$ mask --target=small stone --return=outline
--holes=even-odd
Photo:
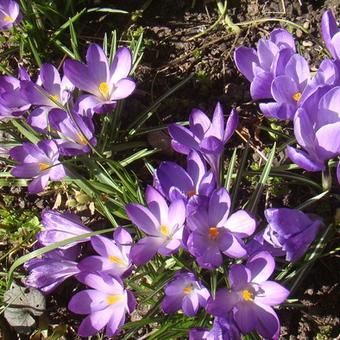
[[[308,21],[304,22],[303,27],[303,28],[308,29],[309,29],[310,25],[310,23],[311,22]]]
[[[313,46],[313,42],[311,41],[303,41],[302,44],[304,47],[312,47]]]
[[[297,38],[301,38],[303,34],[302,30],[298,29],[297,28],[296,33]]]

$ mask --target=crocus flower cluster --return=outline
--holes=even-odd
[[[12,169],[12,174],[17,177],[34,179],[28,188],[30,193],[39,193],[47,186],[49,180],[54,181],[60,180],[67,175],[67,171],[60,158],[64,156],[70,157],[90,152],[96,145],[95,129],[93,121],[93,113],[108,113],[114,109],[118,100],[128,97],[135,88],[135,82],[128,76],[132,67],[132,58],[130,50],[125,47],[118,49],[111,64],[99,45],[91,44],[88,48],[86,56],[87,64],[72,60],[66,60],[64,64],[64,73],[62,77],[56,67],[51,64],[46,63],[42,65],[36,82],[32,81],[25,69],[19,68],[19,78],[4,76],[0,76],[0,120],[6,120],[15,118],[25,120],[31,127],[42,135],[43,140],[36,144],[25,143],[21,146],[16,147],[10,154],[14,160],[20,163]],[[84,94],[76,97],[72,94],[76,88],[91,94]]]
[[[260,102],[260,108],[264,115],[282,120],[293,120],[295,137],[301,149],[296,149],[288,145],[287,152],[288,157],[301,168],[308,171],[323,171],[326,167],[326,161],[340,155],[340,67],[338,61],[340,57],[340,31],[331,10],[326,10],[322,17],[321,26],[322,36],[330,53],[335,60],[325,59],[321,62],[320,66],[315,75],[311,76],[307,61],[295,51],[294,39],[290,33],[281,29],[272,31],[269,39],[259,39],[257,50],[241,46],[235,50],[235,63],[239,70],[251,83],[251,95],[254,100],[266,99],[270,102]]]

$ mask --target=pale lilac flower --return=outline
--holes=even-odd
[[[235,264],[230,267],[229,274],[229,281],[231,288],[231,292],[226,289],[221,289],[217,291],[215,299],[209,299],[207,307],[207,311],[216,316],[225,316],[228,312],[232,311],[236,324],[243,334],[256,330],[261,336],[267,339],[278,339],[280,331],[280,322],[272,306],[278,305],[285,301],[289,294],[289,291],[279,284],[273,281],[268,281],[275,268],[275,263],[273,257],[267,252],[260,252],[248,259],[246,265]]]
[[[317,89],[304,103],[303,107],[298,109],[294,119],[294,134],[298,143],[304,150],[301,150],[288,146],[287,151],[288,156],[291,160],[302,168],[308,171],[321,171],[325,169],[325,161],[340,155],[340,86],[334,87],[328,91],[329,87],[324,86]]]
[[[187,219],[187,224],[191,231],[186,243],[189,250],[196,258],[197,262],[201,267],[211,269],[222,265],[223,261],[223,254],[233,258],[240,258],[246,255],[246,251],[242,238],[252,235],[256,227],[256,221],[249,213],[244,210],[239,210],[229,216],[231,203],[229,194],[225,188],[221,188],[213,191],[209,199],[202,197],[197,197],[197,208],[190,213]]]
[[[24,87],[24,94],[31,104],[39,106],[39,107],[32,111],[27,120],[29,124],[39,132],[45,132],[48,125],[48,113],[53,108],[59,108],[64,105],[69,101],[72,92],[74,88],[73,84],[70,82],[66,76],[60,77],[59,71],[51,64],[44,63],[41,67],[37,82],[27,81]]]
[[[55,140],[59,147],[59,151],[61,155],[72,156],[90,152],[91,150],[90,145],[95,146],[96,144],[96,138],[94,135],[94,130],[95,130],[93,122],[91,118],[85,116],[81,116],[76,113],[72,113],[72,116],[64,110],[58,109],[52,109],[49,113],[48,119],[53,132],[56,132],[60,138]]]
[[[204,308],[210,296],[209,291],[203,286],[201,282],[196,279],[195,275],[189,272],[180,272],[176,273],[172,281],[167,284],[164,290],[166,295],[162,301],[162,308],[164,312],[170,314],[175,313],[182,308],[184,314],[188,316],[195,316],[200,306]]]
[[[130,256],[130,252],[133,241],[129,233],[124,228],[118,227],[113,234],[113,240],[102,236],[97,236],[91,237],[91,244],[94,249],[99,255],[91,256],[85,258],[79,263],[79,267],[82,271],[93,272],[103,272],[115,276],[126,277],[131,273],[132,267]]]
[[[154,181],[158,189],[171,201],[181,198],[185,201],[196,195],[209,196],[216,186],[216,181],[212,171],[207,171],[205,162],[197,151],[192,150],[187,157],[187,170],[185,170],[176,163],[168,161],[162,162],[158,169],[156,171]]]
[[[132,261],[136,264],[144,264],[154,257],[157,252],[165,257],[177,251],[181,244],[183,228],[186,213],[184,201],[180,199],[174,201],[168,206],[166,200],[157,190],[148,185],[145,195],[148,208],[138,204],[129,204],[124,207],[129,218],[140,230],[144,232],[147,236],[138,241],[132,248],[131,253]]]
[[[22,17],[19,6],[17,2],[13,0],[1,0],[0,5],[0,29],[3,30],[7,30],[18,24],[21,21]]]
[[[45,209],[41,214],[42,220],[43,230],[36,235],[37,240],[44,246],[50,245],[63,240],[91,232],[92,230],[84,226],[82,222],[78,216],[72,213],[67,212],[63,213],[53,210]],[[74,246],[76,244],[89,241],[89,238],[84,238],[78,241],[74,242],[59,248],[63,249],[67,249]]]
[[[205,113],[198,109],[193,109],[189,117],[189,128],[176,124],[172,124],[167,128],[172,138],[172,145],[175,150],[180,153],[187,154],[192,150],[195,150],[201,153],[210,165],[217,180],[220,168],[221,157],[223,153],[224,146],[231,137],[236,129],[238,124],[238,114],[233,108],[225,125],[222,107],[220,103],[217,103],[214,112],[212,120],[209,119]]]
[[[243,46],[239,47],[235,50],[234,57],[235,63],[240,72],[251,82],[250,90],[252,98],[255,100],[272,98],[271,85],[273,78],[284,73],[284,68],[288,60],[296,52],[294,39],[292,35],[287,31],[283,29],[275,29],[270,34],[269,39],[260,39],[256,49]]]
[[[263,235],[264,240],[266,241],[275,248],[283,251],[286,255],[286,261],[296,261],[306,252],[316,237],[317,233],[322,225],[322,220],[319,218],[312,218],[298,209],[279,208],[265,209],[265,216],[268,223]]]
[[[82,337],[88,337],[94,335],[106,326],[106,336],[110,338],[119,332],[120,327],[125,323],[125,313],[131,314],[135,307],[136,303],[134,295],[130,291],[125,289],[122,281],[118,278],[113,278],[107,274],[81,273],[75,277],[81,282],[91,288],[79,292],[73,296],[68,305],[68,309],[74,313],[83,315],[87,315],[78,328],[78,335]]]
[[[327,48],[331,54],[334,59],[340,59],[340,28],[338,28],[335,18],[331,10],[327,9],[323,14],[321,22],[321,31],[323,39]]]
[[[268,117],[273,117],[282,120],[292,120],[296,111],[303,103],[304,97],[303,93],[310,76],[310,72],[308,63],[300,54],[294,54],[289,60],[286,66],[283,74],[274,78],[271,84],[271,93],[275,102],[264,103],[260,103],[259,106],[264,115]]]
[[[25,284],[28,286],[34,287],[45,293],[50,293],[58,286],[68,278],[80,272],[77,261],[75,261],[79,254],[79,248],[76,246],[64,250],[58,249],[47,253],[42,256],[42,258],[35,258],[28,261],[24,264],[25,269],[30,272],[25,280]]]
[[[95,113],[105,113],[114,109],[118,100],[128,97],[134,90],[136,85],[134,81],[128,77],[132,67],[132,57],[129,48],[119,48],[116,53],[111,65],[102,48],[96,44],[91,44],[87,50],[86,59],[86,64],[73,60],[66,60],[64,64],[64,70],[65,74],[75,86],[84,91],[91,94],[87,104]]]
[[[10,150],[10,156],[21,164],[15,166],[11,171],[13,176],[23,178],[33,178],[32,182],[29,184],[28,189],[30,193],[38,193],[44,190],[50,180],[55,181],[61,181],[66,175],[65,169],[59,160],[59,153],[57,144],[52,140],[43,140],[35,144],[24,142],[22,146],[17,146]]]
[[[189,340],[241,340],[241,336],[240,332],[233,319],[232,314],[233,313],[229,313],[225,316],[221,317],[215,317],[212,328],[210,330],[204,329],[194,328],[190,330],[189,335]]]

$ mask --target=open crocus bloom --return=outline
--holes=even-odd
[[[17,2],[13,0],[2,0],[0,4],[0,29],[2,30],[6,30],[12,28],[12,27],[20,22],[22,17],[19,6]]]
[[[99,274],[89,273],[80,273],[75,277],[81,282],[91,288],[79,292],[73,296],[68,305],[69,310],[77,314],[87,315],[80,325],[78,331],[78,336],[85,337],[91,336],[98,332],[106,326],[106,336],[110,338],[118,332],[120,327],[125,323],[125,313],[131,313],[135,308],[136,302],[133,294],[129,291],[124,289],[123,283],[118,277],[114,278],[104,273]]]
[[[325,161],[340,155],[340,86],[335,87],[328,91],[328,86],[317,89],[306,101],[303,107],[298,109],[294,119],[294,133],[298,143],[305,150],[299,150],[289,146],[287,148],[287,152],[288,156],[291,160],[302,168],[308,171],[320,171],[325,169]]]
[[[124,228],[118,227],[113,234],[113,240],[98,235],[91,238],[91,244],[94,249],[99,255],[91,256],[85,258],[79,263],[79,267],[82,271],[95,272],[104,272],[114,276],[126,277],[125,276],[131,273],[131,267],[130,252],[133,241],[129,233]]]
[[[327,48],[331,54],[334,59],[340,59],[340,30],[337,26],[337,24],[334,16],[331,10],[326,10],[323,14],[321,22],[321,31],[323,39]]]
[[[175,313],[181,308],[186,316],[195,316],[200,306],[205,307],[206,304],[210,295],[209,291],[195,278],[194,274],[187,272],[178,272],[172,281],[166,285],[165,290],[165,296],[162,302],[162,307],[165,313]]]
[[[256,227],[256,220],[248,213],[244,210],[239,210],[229,216],[230,206],[230,196],[225,188],[221,188],[213,191],[209,200],[203,197],[198,197],[196,210],[193,208],[187,219],[187,224],[191,231],[187,241],[187,246],[190,252],[195,256],[198,263],[201,267],[211,269],[220,266],[223,262],[223,258],[222,254],[235,258],[240,258],[246,255],[246,252],[242,238],[252,235]]]
[[[136,85],[134,81],[128,77],[132,67],[132,57],[129,48],[119,48],[116,53],[111,65],[102,48],[96,44],[91,44],[87,50],[86,59],[86,64],[73,60],[66,60],[64,64],[64,70],[65,74],[75,86],[84,91],[91,94],[88,99],[87,104],[97,113],[105,113],[111,111],[115,107],[117,100],[123,99],[129,96],[134,90]]]
[[[29,184],[28,189],[30,193],[38,193],[44,190],[49,180],[55,181],[59,181],[66,176],[65,168],[59,161],[59,152],[57,144],[52,140],[42,140],[35,145],[27,142],[24,142],[22,146],[18,146],[10,150],[10,155],[12,158],[20,163],[11,170],[12,176],[23,178],[33,178],[32,182]]]
[[[168,206],[166,200],[157,190],[148,185],[145,195],[148,206],[148,208],[138,204],[130,204],[126,205],[125,209],[130,220],[142,231],[148,235],[140,240],[132,247],[131,254],[132,261],[136,264],[143,264],[149,261],[157,252],[164,256],[167,256],[177,251],[181,244],[183,228],[186,213],[184,201],[180,199],[174,201]]]
[[[261,336],[267,339],[278,339],[280,331],[280,322],[272,306],[278,305],[285,301],[289,294],[289,291],[274,281],[267,281],[275,269],[275,262],[272,256],[267,252],[260,252],[250,258],[245,266],[240,264],[232,265],[229,271],[229,281],[231,288],[231,292],[226,289],[221,289],[217,292],[214,300],[210,299],[207,306],[207,311],[212,314],[218,316],[225,316],[228,312],[232,311],[237,325],[244,335],[256,329]]]

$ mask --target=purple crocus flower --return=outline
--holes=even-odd
[[[64,212],[66,213],[61,213],[57,211],[46,209],[41,214],[43,230],[36,235],[37,240],[44,246],[50,245],[56,242],[62,241],[66,239],[88,233],[92,231],[83,224],[78,216],[72,213]],[[89,238],[85,238],[80,240],[64,246],[59,248],[63,249],[67,249],[74,246],[76,244],[89,241]]]
[[[114,278],[106,274],[80,273],[75,277],[81,282],[91,288],[79,292],[73,296],[68,305],[69,310],[77,314],[87,315],[78,328],[78,336],[85,337],[91,336],[98,332],[106,326],[106,335],[109,339],[118,332],[120,327],[125,323],[125,313],[131,313],[135,308],[136,302],[134,296],[130,291],[125,289],[122,282],[118,277]]]
[[[85,153],[92,151],[89,145],[96,146],[96,139],[93,134],[95,130],[92,119],[85,116],[81,116],[76,113],[72,113],[72,116],[65,111],[58,109],[52,109],[49,113],[49,122],[53,132],[57,132],[60,138],[56,140],[61,155],[72,156]]]
[[[331,10],[327,9],[323,14],[321,22],[321,31],[323,39],[327,48],[331,54],[334,59],[340,59],[340,28],[337,27],[337,24],[334,16]]]
[[[38,105],[39,107],[32,111],[27,121],[35,129],[40,132],[45,132],[48,125],[48,113],[53,108],[59,108],[67,103],[74,88],[73,84],[68,79],[66,76],[60,77],[59,71],[51,64],[46,63],[41,66],[37,83],[28,80],[24,86],[24,93],[28,101],[34,105]]]
[[[0,29],[3,30],[7,30],[18,24],[21,21],[22,17],[19,6],[17,2],[13,0],[2,0],[0,3]]]
[[[38,193],[44,190],[49,180],[56,181],[62,180],[66,175],[65,168],[59,161],[59,153],[57,144],[52,140],[43,140],[35,144],[24,142],[22,146],[17,146],[10,150],[10,155],[12,158],[20,163],[11,170],[12,176],[23,178],[34,178],[28,187],[28,191],[31,193]]]
[[[288,60],[295,52],[295,44],[293,36],[287,31],[283,29],[275,29],[270,34],[269,39],[260,39],[256,49],[242,46],[235,49],[234,58],[236,65],[239,70],[251,83],[250,90],[252,98],[255,100],[272,98],[271,88],[271,84],[274,78],[284,72],[284,67]]]
[[[275,262],[272,256],[267,252],[261,252],[256,254],[247,261],[246,265],[235,264],[230,267],[229,274],[229,281],[231,288],[231,292],[226,289],[221,289],[217,291],[215,299],[210,299],[207,306],[207,311],[212,314],[218,316],[223,316],[232,311],[237,325],[243,334],[256,330],[260,335],[267,339],[278,339],[280,331],[280,322],[272,306],[278,305],[285,301],[289,294],[289,291],[277,283],[272,281],[267,281],[275,269]]]
[[[186,316],[195,316],[200,306],[205,307],[210,295],[209,291],[203,286],[201,282],[197,280],[194,274],[189,272],[180,272],[175,274],[174,279],[166,285],[165,290],[165,296],[162,302],[162,308],[164,312],[170,314],[175,313],[181,308]]]
[[[187,224],[191,231],[187,241],[187,246],[189,250],[196,258],[198,263],[201,267],[211,269],[222,265],[223,261],[222,254],[235,258],[240,258],[246,255],[246,251],[243,243],[242,238],[252,235],[256,227],[256,221],[249,213],[244,210],[239,210],[229,216],[230,208],[230,196],[225,188],[221,188],[213,191],[209,199],[202,197],[197,197],[197,208],[191,212],[187,219]]]
[[[196,195],[209,196],[216,185],[215,177],[211,171],[207,171],[205,162],[197,151],[192,150],[187,157],[187,171],[177,164],[176,163],[167,161],[162,163],[156,171],[154,182],[163,194],[171,201],[181,198],[185,201]]]
[[[75,260],[79,254],[79,248],[77,246],[63,250],[59,249],[44,254],[42,258],[38,259],[37,258],[27,261],[24,266],[29,273],[24,283],[28,286],[34,287],[47,294],[51,293],[53,290],[68,278],[79,273],[78,264]]]
[[[259,106],[264,115],[268,117],[272,117],[283,120],[288,120],[293,118],[298,107],[302,104],[304,99],[303,92],[306,86],[310,76],[309,66],[306,60],[300,54],[293,54],[289,60],[285,68],[284,74],[274,78],[271,84],[271,92],[275,102],[264,103],[260,103]]]
[[[317,89],[305,102],[302,108],[299,108],[294,119],[294,133],[298,143],[305,150],[299,150],[289,146],[287,148],[287,152],[288,156],[291,160],[302,168],[308,171],[322,171],[325,167],[325,161],[340,155],[340,86],[335,87],[327,91],[328,87],[324,86]]]
[[[91,94],[89,102],[95,113],[105,113],[111,111],[115,107],[117,100],[123,99],[129,96],[134,90],[136,85],[134,81],[128,77],[132,67],[132,57],[129,48],[119,48],[111,64],[110,65],[108,59],[103,50],[98,44],[91,44],[87,51],[86,57],[87,65],[74,60],[66,60],[64,64],[64,70],[65,74],[75,86],[82,90]]]
[[[23,95],[23,93],[20,80],[14,77],[10,76],[0,76],[0,120],[7,118],[16,118],[20,117],[30,108],[30,104]]]
[[[162,255],[167,256],[177,251],[181,244],[183,228],[186,213],[184,201],[180,199],[173,201],[169,206],[163,196],[157,190],[148,185],[145,195],[148,206],[147,208],[139,204],[130,204],[126,205],[125,209],[130,220],[141,230],[148,235],[137,242],[131,249],[131,255],[132,261],[136,264],[143,264],[149,261],[157,252]]]
[[[215,317],[212,328],[210,330],[204,329],[195,328],[190,330],[189,335],[189,340],[241,340],[241,335],[239,330],[236,325],[233,319],[231,311],[226,317]]]
[[[236,129],[238,124],[238,115],[236,110],[232,109],[225,127],[223,112],[221,104],[217,102],[211,122],[205,113],[198,109],[193,109],[189,117],[189,129],[181,125],[175,124],[171,124],[168,128],[169,133],[173,139],[172,144],[173,148],[179,153],[188,154],[191,150],[195,150],[202,153],[202,154],[211,167],[216,179],[218,179],[221,157],[225,143],[229,140]]]
[[[107,238],[102,236],[95,236],[91,238],[91,244],[94,249],[100,256],[88,256],[79,263],[79,267],[82,271],[93,272],[104,272],[113,276],[126,277],[131,271],[130,249],[133,242],[129,233],[124,228],[118,227],[113,234],[113,240]]]
[[[307,250],[316,237],[318,231],[322,224],[322,220],[319,218],[312,218],[305,214],[301,211],[296,209],[280,208],[271,208],[264,211],[268,223],[263,236],[264,240],[266,241],[275,248],[281,249],[286,255],[286,261],[295,261],[301,257]]]

